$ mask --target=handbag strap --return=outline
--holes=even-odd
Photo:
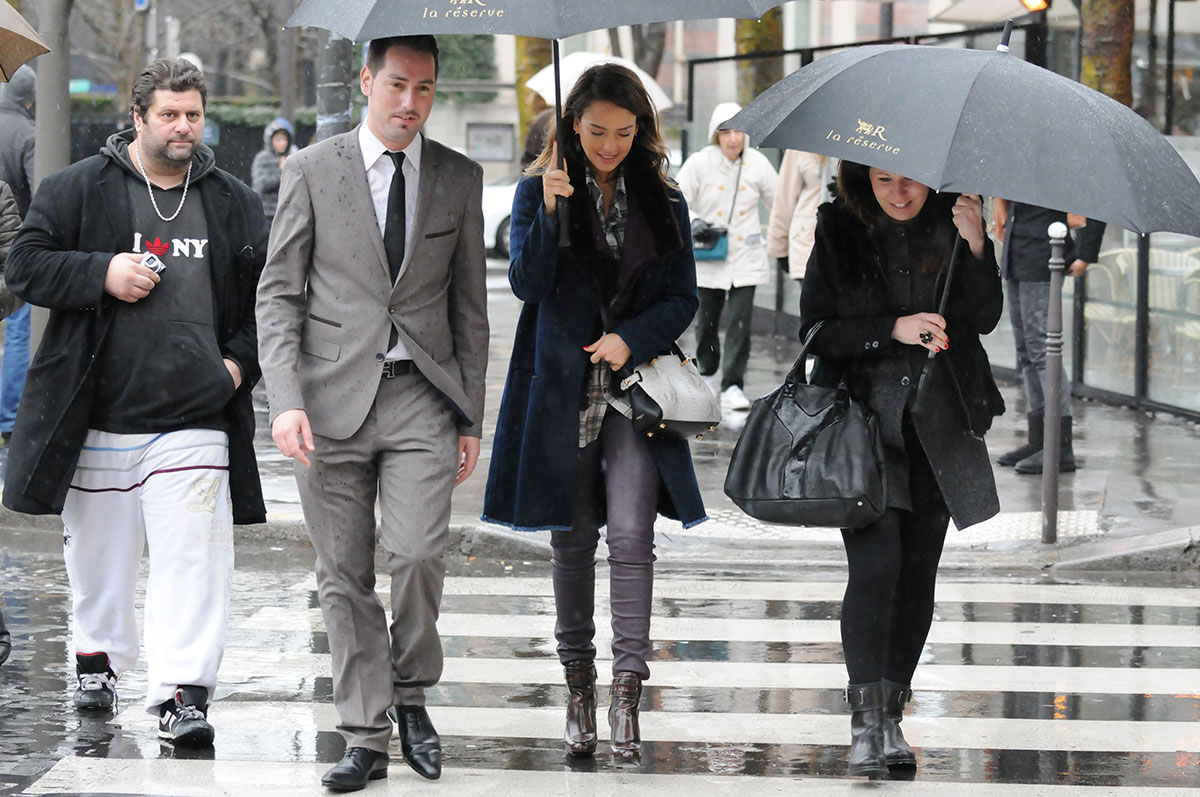
[[[810,345],[818,333],[826,323],[825,318],[818,321],[812,326],[802,342],[802,346],[796,361],[787,375],[786,381],[790,382],[807,383],[807,378],[805,374],[805,365]]]

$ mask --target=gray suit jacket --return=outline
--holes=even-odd
[[[260,358],[272,419],[287,409],[305,409],[315,434],[345,440],[360,428],[376,396],[392,325],[425,378],[441,392],[459,416],[459,434],[480,437],[489,331],[486,304],[486,272],[481,210],[482,170],[478,164],[425,137],[423,146],[418,201],[406,255],[397,282],[391,283],[385,250],[373,207],[355,130],[299,151],[286,160],[267,258],[258,289],[257,310]]]

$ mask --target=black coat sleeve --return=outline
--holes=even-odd
[[[1075,240],[1075,258],[1090,263],[1097,262],[1106,228],[1106,223],[1088,218],[1086,225],[1075,230],[1074,234]]]
[[[17,296],[32,304],[51,309],[66,310],[101,308],[115,299],[104,292],[104,282],[113,252],[79,251],[81,192],[70,185],[70,169],[45,177],[32,201],[23,225],[14,242],[5,267],[7,285]]]
[[[266,260],[269,232],[259,197],[247,187],[240,185],[234,193],[233,215],[239,221],[234,226],[230,243],[233,276],[236,282],[236,313],[239,321],[235,332],[221,344],[222,356],[237,362],[242,374],[243,382],[241,389],[249,390],[259,381],[261,374],[258,355],[255,301],[257,284]]]
[[[982,257],[974,258],[964,243],[950,287],[951,292],[947,306],[946,319],[952,345],[954,331],[965,329],[979,335],[989,334],[999,321],[1003,311],[1003,291],[995,256],[993,243],[990,238],[985,240],[985,247]]]

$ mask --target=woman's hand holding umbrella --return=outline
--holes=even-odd
[[[983,255],[985,240],[985,235],[982,222],[982,204],[979,195],[961,194],[952,209],[952,213],[954,224],[962,238],[968,245],[975,258],[979,258]]]
[[[543,174],[543,193],[545,210],[547,214],[553,215],[556,211],[557,197],[569,197],[573,194],[574,189],[564,168],[559,167],[557,148],[556,142],[552,147],[552,162],[556,168],[548,168]]]

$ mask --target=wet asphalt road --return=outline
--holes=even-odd
[[[449,578],[441,626],[448,661],[443,683],[429,692],[430,711],[444,738],[447,771],[441,785],[423,783],[403,765],[395,740],[390,780],[372,790],[427,788],[502,794],[544,788],[541,778],[573,771],[589,775],[570,789],[583,794],[646,789],[707,793],[750,777],[771,794],[818,783],[836,791],[857,784],[844,776],[848,724],[837,688],[844,679],[836,629],[840,573],[660,567],[656,592],[653,675],[643,701],[647,753],[639,770],[617,772],[604,750],[591,762],[565,759],[558,736],[565,693],[553,655],[553,608],[545,562],[480,561],[456,555],[447,560]],[[947,576],[940,585],[938,614],[906,722],[910,737],[922,747],[916,785],[1005,791],[1004,784],[1183,789],[1200,786],[1200,703],[1195,579],[1180,574],[1089,585],[1052,584],[1036,572]],[[0,794],[319,794],[317,775],[343,753],[331,701],[327,640],[316,604],[310,549],[298,542],[263,548],[240,544],[228,651],[211,716],[218,732],[214,750],[199,758],[157,742],[154,723],[140,709],[145,673],[140,666],[122,677],[118,713],[86,716],[72,710],[73,673],[68,661],[68,596],[56,534],[38,531],[9,534],[0,563],[0,593],[14,638],[14,657],[0,669]]]

